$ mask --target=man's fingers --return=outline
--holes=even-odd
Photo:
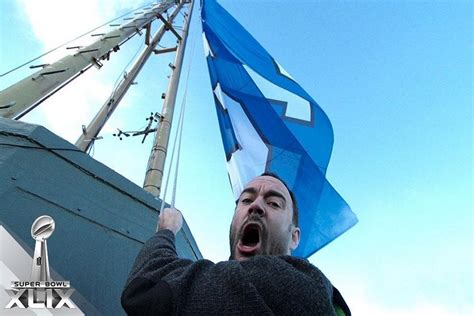
[[[159,223],[158,228],[159,230],[164,229],[168,229],[172,231],[176,234],[181,228],[183,223],[183,217],[180,211],[175,208],[164,208],[162,212],[159,217]]]
[[[168,212],[177,212],[181,213],[178,209],[169,207],[165,207],[163,210],[163,213]]]

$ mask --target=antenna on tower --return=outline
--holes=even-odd
[[[157,123],[162,121],[163,117],[162,115],[156,112],[156,113],[151,112],[150,116],[144,120],[148,121],[147,125],[143,130],[135,131],[123,131],[117,127],[118,133],[114,133],[113,136],[119,137],[120,140],[123,140],[123,136],[127,137],[134,136],[144,135],[144,136],[141,143],[143,144],[149,133],[156,132],[158,127],[152,128],[151,127],[153,123]]]

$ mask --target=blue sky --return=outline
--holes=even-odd
[[[467,1],[431,2],[423,1],[234,1],[218,1],[234,15],[322,107],[332,122],[335,135],[334,148],[327,175],[329,180],[357,214],[360,221],[355,227],[310,258],[342,292],[355,315],[465,315],[474,312],[473,265],[472,96],[472,41],[472,3]],[[215,261],[224,260],[228,257],[228,229],[234,205],[226,172],[225,163],[201,40],[198,14],[193,18],[182,82],[189,68],[190,77],[177,201],[205,257]],[[64,4],[58,1],[0,1],[0,73],[137,6],[133,1],[89,0]],[[167,65],[174,56],[154,56],[104,131],[104,139],[97,142],[93,156],[141,186],[152,139],[141,145],[139,138],[120,141],[111,135],[116,127],[126,130],[141,129],[149,113],[161,110],[161,93],[166,90]],[[81,125],[88,123],[94,112],[104,102],[125,65],[136,52],[144,38],[135,38],[98,71],[93,69],[49,100],[23,120],[42,124],[74,143],[79,135]],[[32,72],[28,68],[0,78],[0,89]],[[69,52],[62,50],[42,60],[50,62]],[[170,34],[165,44],[172,45],[174,40]]]

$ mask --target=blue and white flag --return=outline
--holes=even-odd
[[[299,208],[299,220],[301,231],[301,242],[292,255],[308,257],[357,223],[357,218],[346,203],[325,178],[326,171],[333,145],[333,133],[331,124],[327,116],[313,99],[251,35],[224,9],[214,0],[203,0],[201,8],[204,46],[210,75],[230,180],[236,200],[244,186],[253,178],[265,172],[273,172],[281,177],[295,194]]]

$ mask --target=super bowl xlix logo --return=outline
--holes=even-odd
[[[31,229],[31,235],[36,241],[32,266],[31,276],[29,281],[11,281],[11,290],[6,290],[11,299],[5,307],[10,309],[14,307],[23,308],[59,308],[63,307],[76,308],[70,298],[75,289],[70,288],[70,281],[53,281],[50,277],[47,244],[46,240],[51,236],[55,228],[55,221],[49,216],[44,215],[37,218],[34,222]]]

